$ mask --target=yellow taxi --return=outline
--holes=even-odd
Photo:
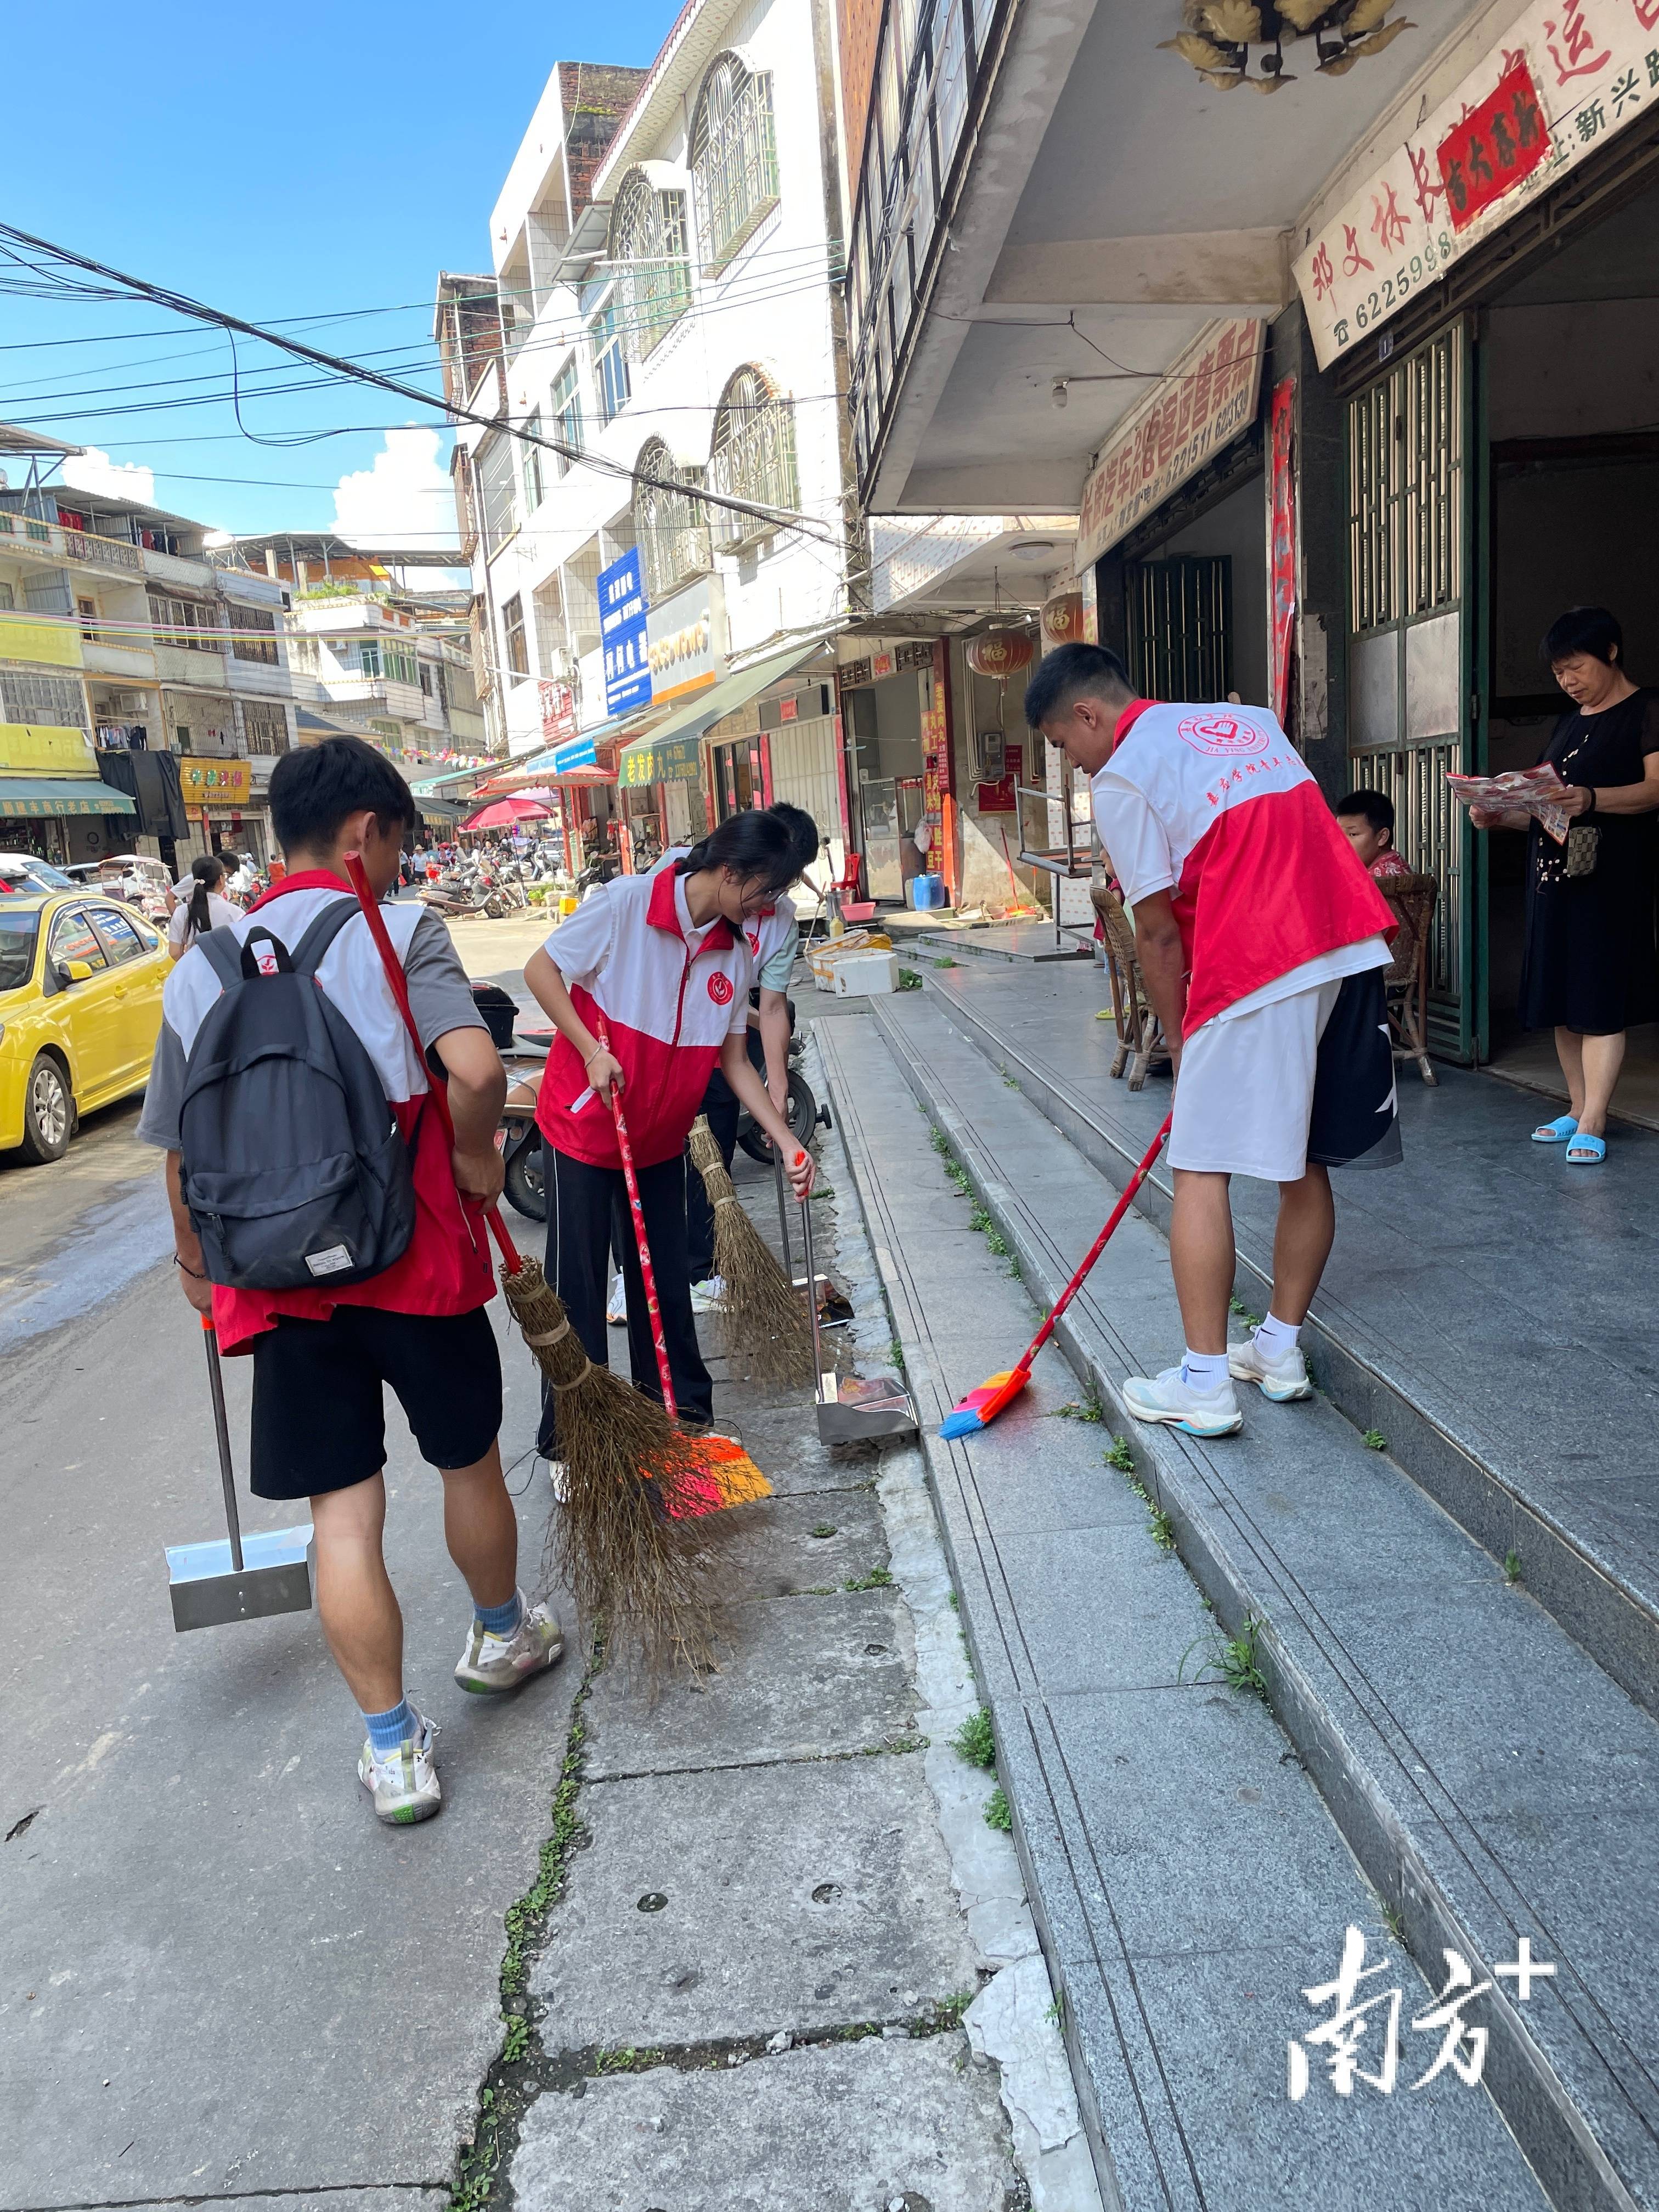
[[[58,1159],[66,1150],[80,1115],[144,1087],[161,1018],[162,989],[170,966],[165,938],[135,908],[107,896],[21,890],[0,893],[0,1151],[19,1148],[25,1161],[37,1164]]]

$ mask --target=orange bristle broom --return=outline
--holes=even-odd
[[[994,1375],[963,1398],[940,1425],[939,1434],[942,1439],[955,1439],[984,1430],[1025,1389],[1036,1358],[1101,1255],[1157,1159],[1171,1127],[1168,1115],[1124,1190],[1106,1224],[1015,1368]]]
[[[667,1511],[677,1517],[714,1512],[772,1495],[772,1485],[748,1453],[734,1439],[709,1432],[688,1438],[694,1466],[677,1482],[672,1498],[665,1499]],[[634,1160],[619,1092],[612,1084],[609,1094],[638,1252],[665,1408],[671,1422],[678,1422],[678,1416]],[[609,1052],[608,1031],[601,1018],[596,1030],[601,1047]]]

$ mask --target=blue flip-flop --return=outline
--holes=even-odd
[[[1575,1117],[1569,1114],[1534,1128],[1531,1140],[1535,1143],[1545,1144],[1565,1143],[1577,1134],[1578,1125]]]
[[[1576,1164],[1601,1164],[1605,1160],[1607,1149],[1605,1141],[1601,1137],[1586,1133],[1578,1133],[1569,1145],[1565,1156],[1567,1163]]]

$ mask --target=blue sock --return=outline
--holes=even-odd
[[[363,1714],[372,1748],[380,1755],[395,1752],[405,1738],[413,1737],[416,1723],[405,1698],[401,1698],[395,1706],[383,1712]]]
[[[523,1617],[524,1605],[521,1595],[516,1589],[512,1598],[501,1605],[495,1607],[475,1606],[475,1616],[487,1632],[499,1637],[508,1638],[515,1632]]]

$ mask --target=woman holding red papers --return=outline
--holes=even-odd
[[[1659,1016],[1659,971],[1655,943],[1656,863],[1659,859],[1659,691],[1636,687],[1624,672],[1622,629],[1607,609],[1572,609],[1551,626],[1542,653],[1572,707],[1561,716],[1544,757],[1567,785],[1560,804],[1569,824],[1565,845],[1526,813],[1471,808],[1473,826],[1528,830],[1526,929],[1519,1011],[1527,1029],[1553,1028],[1570,1111],[1534,1129],[1534,1142],[1565,1143],[1571,1164],[1598,1164],[1606,1158],[1606,1119],[1625,1056],[1626,1029]]]
[[[1242,1426],[1233,1381],[1251,1381],[1276,1402],[1312,1395],[1297,1338],[1335,1234],[1329,1166],[1392,1164],[1400,1152],[1382,973],[1395,918],[1338,826],[1315,781],[1271,714],[1243,704],[1166,705],[1136,698],[1118,656],[1101,646],[1067,645],[1045,657],[1025,693],[1026,720],[1090,775],[1096,824],[1133,915],[1140,963],[1177,1071],[1169,1154],[1175,1185],[1170,1253],[1187,1340],[1180,1365],[1125,1382],[1124,1402],[1133,1417],[1209,1437]],[[1229,1349],[1226,1324],[1236,1263],[1228,1184],[1233,1173],[1277,1182],[1281,1188],[1269,1315],[1249,1342]]]

